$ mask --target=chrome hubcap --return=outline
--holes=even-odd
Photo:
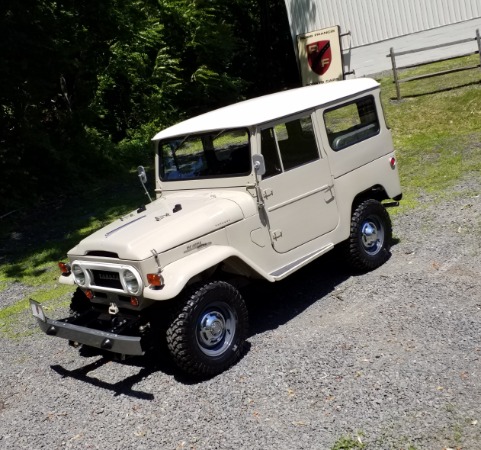
[[[369,255],[374,255],[378,253],[382,248],[384,240],[384,231],[382,227],[379,222],[375,219],[369,219],[362,225],[361,232],[361,238],[364,249]]]
[[[225,321],[223,316],[218,312],[212,312],[203,316],[200,322],[200,326],[199,330],[201,342],[207,346],[213,346],[220,342],[224,336],[225,332]]]
[[[196,335],[200,350],[205,354],[209,356],[218,356],[224,353],[230,346],[234,337],[236,326],[235,316],[230,306],[225,303],[221,302],[215,305],[212,305],[199,316]]]

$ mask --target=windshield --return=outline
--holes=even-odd
[[[203,134],[189,135],[162,142],[159,146],[159,172],[161,180],[183,180],[230,176],[240,176],[249,174],[251,169],[250,157],[249,134],[246,129],[238,129],[234,130],[220,130]]]

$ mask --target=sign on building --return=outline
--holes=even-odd
[[[297,38],[299,61],[303,85],[316,84],[342,80],[344,77],[340,39],[340,26],[331,27],[298,35]]]

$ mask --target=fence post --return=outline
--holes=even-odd
[[[481,39],[479,29],[477,29],[476,32],[476,37],[478,48],[479,55],[480,59],[480,69],[481,67]]]
[[[399,83],[397,70],[395,58],[394,48],[392,47],[391,46],[390,51],[391,60],[392,64],[394,81],[396,86],[397,100],[400,101],[401,99],[400,87]]]

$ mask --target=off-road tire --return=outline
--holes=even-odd
[[[350,232],[350,236],[345,245],[348,259],[352,268],[359,271],[367,271],[375,269],[385,263],[390,258],[390,249],[392,237],[392,224],[388,213],[385,208],[379,201],[372,199],[368,199],[359,204],[355,209],[352,215]]]
[[[198,284],[189,289],[181,296],[178,309],[174,312],[166,333],[168,349],[176,365],[185,372],[196,377],[207,378],[222,372],[239,360],[243,353],[248,331],[248,313],[244,300],[238,291],[231,285],[223,281],[213,281]]]
[[[72,295],[70,306],[70,310],[71,314],[81,314],[85,312],[91,308],[90,300],[87,298],[85,294],[81,289],[77,287],[76,291]]]

